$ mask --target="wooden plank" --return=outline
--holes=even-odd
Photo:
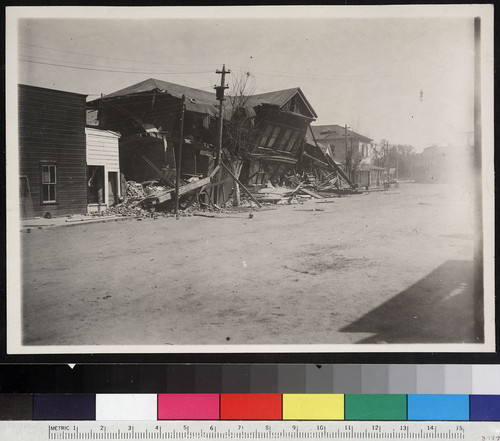
[[[291,193],[286,193],[284,196],[292,198],[295,193],[305,184],[301,182]]]
[[[218,171],[219,167],[216,167],[208,177],[199,180],[185,185],[179,188],[179,196],[187,193],[210,184],[213,177]],[[159,204],[167,201],[172,199],[172,195],[175,191],[175,189],[170,189],[156,195],[157,203]]]
[[[229,182],[233,182],[234,181],[232,177],[230,177],[218,182],[212,183],[206,186],[206,189],[208,189],[212,188],[216,186],[222,185]]]
[[[301,188],[300,191],[305,193],[315,198],[322,199],[324,197],[315,192],[305,188]]]

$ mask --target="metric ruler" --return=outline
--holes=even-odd
[[[0,439],[12,441],[86,440],[258,440],[361,440],[428,440],[500,441],[500,422],[435,422],[405,421],[401,422],[333,421],[59,421],[1,421],[0,426]]]

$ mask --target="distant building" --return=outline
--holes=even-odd
[[[18,85],[20,195],[20,218],[31,218],[37,216],[56,216],[85,213],[87,206],[87,193],[86,180],[87,176],[85,127],[86,123],[86,95],[24,85]]]
[[[413,177],[417,182],[438,183],[445,183],[456,182],[470,178],[474,161],[474,149],[471,147],[461,147],[432,145],[423,150],[419,155],[416,155],[413,167]]]
[[[346,160],[346,152],[353,152],[353,159],[357,162],[372,155],[371,148],[372,139],[341,126],[335,125],[316,125],[311,126],[316,141],[328,147],[330,155],[339,163],[345,164]]]
[[[325,153],[331,157],[336,163],[340,165],[353,183],[359,187],[375,187],[381,185],[381,174],[380,167],[371,165],[371,159],[373,158],[372,139],[348,129],[339,125],[319,125],[311,127],[315,139],[322,147]]]

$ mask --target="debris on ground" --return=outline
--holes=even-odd
[[[263,184],[246,186],[249,194],[241,193],[240,198],[240,204],[236,207],[232,207],[232,194],[224,203],[214,204],[209,197],[200,197],[205,187],[213,186],[212,179],[215,174],[215,170],[209,177],[193,176],[186,180],[181,180],[179,189],[180,193],[178,216],[191,216],[195,213],[215,212],[222,213],[227,212],[244,211],[255,208],[261,205],[286,205],[299,204],[312,199],[319,200],[346,195],[363,193],[361,191],[346,184],[337,173],[323,174],[315,172],[289,173],[285,175],[281,181],[281,185],[274,185],[270,182]],[[175,188],[168,179],[158,179],[143,182],[123,181],[122,198],[118,203],[105,210],[87,214],[89,217],[120,216],[134,217],[140,219],[146,218],[173,217],[174,213]]]

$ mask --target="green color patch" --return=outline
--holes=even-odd
[[[345,420],[407,420],[406,399],[406,394],[345,394]]]

